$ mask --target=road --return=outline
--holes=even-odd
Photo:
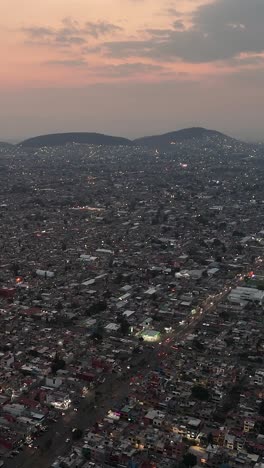
[[[77,412],[71,409],[56,423],[51,426],[50,430],[41,437],[37,439],[35,443],[41,448],[35,449],[27,447],[16,457],[12,459],[7,459],[4,466],[10,468],[48,468],[58,455],[62,455],[68,452],[70,446],[66,443],[66,439],[70,437],[72,428],[77,427],[81,429],[87,429],[95,424],[95,422],[104,417],[111,408],[118,402],[123,400],[129,393],[129,387],[131,376],[135,374],[140,367],[136,363],[143,359],[152,360],[152,369],[158,366],[158,357],[153,359],[153,349],[146,349],[143,354],[136,355],[133,368],[125,373],[121,378],[117,374],[113,374],[106,379],[106,381],[97,388],[101,393],[96,402],[96,409],[94,406],[94,394],[82,399]],[[52,443],[49,449],[46,449],[47,441],[51,439]]]
[[[96,407],[94,407],[94,397],[90,396],[82,399],[77,412],[71,409],[40,438],[36,439],[36,444],[40,447],[39,449],[27,448],[16,457],[12,459],[7,459],[4,466],[7,468],[48,468],[56,458],[60,455],[66,454],[69,450],[69,446],[65,440],[71,435],[71,431],[74,426],[85,430],[91,427],[99,420],[106,415],[116,402],[120,401],[126,397],[129,393],[129,386],[131,378],[139,371],[148,371],[159,367],[160,359],[159,355],[161,350],[170,350],[172,340],[182,340],[195,329],[195,328],[224,298],[230,291],[230,285],[216,295],[210,296],[205,302],[202,309],[202,313],[198,313],[194,316],[190,317],[190,321],[186,325],[182,326],[170,334],[166,335],[160,344],[156,345],[154,349],[145,349],[141,354],[133,356],[133,364],[130,370],[123,373],[121,378],[116,374],[106,377],[106,381],[97,388],[101,393],[96,402]],[[46,449],[48,440],[52,441],[50,448]],[[232,286],[235,286],[239,281],[237,278]]]

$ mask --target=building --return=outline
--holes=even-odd
[[[237,287],[231,291],[228,297],[229,301],[236,304],[241,304],[245,305],[248,303],[252,303],[254,302],[259,304],[262,305],[264,304],[264,291],[263,291],[256,289],[244,287]]]

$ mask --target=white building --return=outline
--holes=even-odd
[[[37,276],[47,278],[53,278],[55,274],[54,272],[46,270],[41,270],[40,269],[36,270],[36,272]]]
[[[45,381],[45,385],[49,387],[55,388],[59,388],[62,384],[62,379],[58,377],[46,377]]]
[[[246,304],[249,302],[256,302],[263,306],[264,302],[264,291],[258,290],[258,289],[243,287],[237,287],[231,291],[228,297],[228,300],[233,303],[238,304]]]

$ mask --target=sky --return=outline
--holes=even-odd
[[[202,126],[222,131],[245,140],[264,140],[264,0],[17,0],[1,0],[0,35],[1,72],[0,77],[0,140],[17,140],[40,134],[70,131],[93,131],[129,137],[135,137],[175,130],[189,126]]]

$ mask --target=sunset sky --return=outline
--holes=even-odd
[[[7,0],[1,0],[0,43],[2,65],[0,77],[0,139],[17,139],[49,132],[72,131],[95,131],[131,137],[179,129],[186,126],[197,125],[220,130],[244,139],[264,139],[264,0]]]

